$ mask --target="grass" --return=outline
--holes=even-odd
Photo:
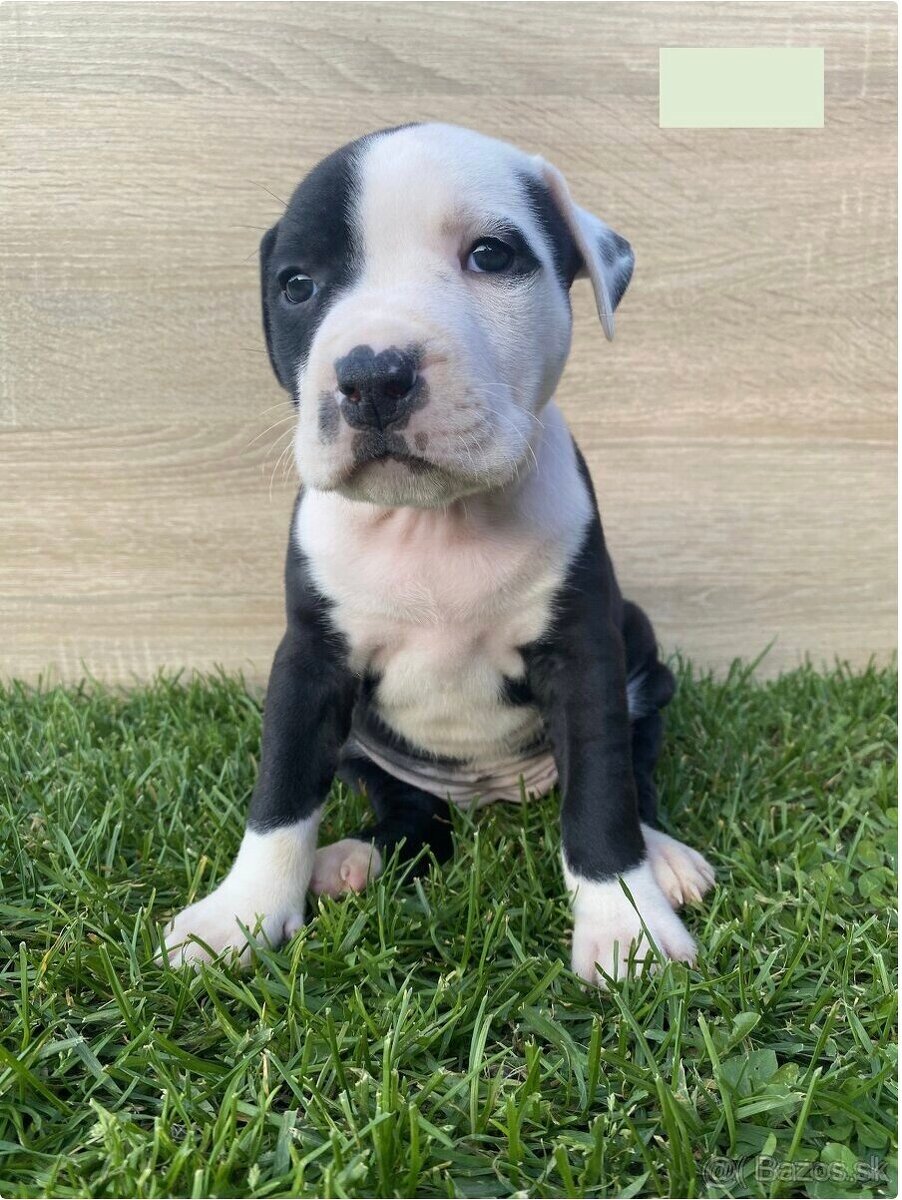
[[[155,967],[159,922],[222,877],[238,844],[259,742],[259,705],[235,679],[164,680],[127,694],[92,689],[1,692],[2,916],[0,995],[0,1193],[4,1196],[823,1196],[895,1194],[895,671],[800,670],[762,687],[738,666],[724,683],[682,672],[660,776],[667,825],[716,864],[721,886],[686,918],[703,948],[698,969],[671,966],[655,977],[628,980],[606,995],[585,992],[566,966],[569,920],[559,875],[555,799],[458,816],[455,862],[413,886],[392,871],[363,897],[313,903],[309,926],[282,951],[262,950],[254,971],[212,967],[197,975]],[[359,824],[361,799],[343,794],[332,803],[323,834],[331,839]]]

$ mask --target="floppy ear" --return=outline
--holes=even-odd
[[[290,387],[281,376],[274,353],[268,294],[269,274],[269,264],[279,228],[279,221],[273,227],[266,232],[261,240],[259,256],[262,314],[262,320],[268,354],[273,371],[282,387],[290,391]]]
[[[582,258],[583,266],[577,273],[577,277],[588,276],[592,283],[599,317],[608,341],[614,337],[614,313],[631,279],[634,263],[634,255],[629,243],[601,220],[575,204],[563,175],[556,167],[538,156],[534,160],[539,172],[570,232]]]

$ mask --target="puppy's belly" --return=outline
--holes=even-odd
[[[500,658],[486,654],[483,645],[474,654],[438,655],[432,640],[386,655],[377,655],[373,664],[380,667],[377,685],[354,727],[356,746],[389,773],[427,791],[462,804],[499,799],[519,799],[522,779],[527,794],[544,794],[555,784],[556,774],[539,712],[533,705],[508,701],[506,667],[522,675],[522,662],[517,652],[508,652]],[[366,720],[373,713],[377,721]]]
[[[518,801],[525,797],[546,795],[557,783],[557,770],[551,751],[541,743],[531,749],[490,762],[474,765],[456,760],[432,759],[419,753],[411,753],[386,740],[373,739],[369,734],[353,731],[348,746],[353,752],[362,753],[394,778],[462,807],[481,806],[498,801]]]

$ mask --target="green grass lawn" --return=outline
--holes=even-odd
[[[238,844],[258,750],[260,707],[238,681],[215,678],[118,694],[103,690],[0,691],[0,798],[3,804],[0,1090],[0,1193],[4,1196],[500,1196],[893,1195],[896,1112],[895,945],[896,671],[793,673],[762,687],[737,668],[724,683],[682,675],[660,776],[666,827],[705,853],[718,870],[719,887],[686,918],[702,949],[697,970],[676,965],[603,994],[585,991],[567,966],[569,921],[558,866],[557,800],[492,808],[456,818],[456,859],[413,886],[392,871],[362,897],[313,902],[307,929],[283,950],[261,952],[255,970],[165,971],[153,963],[160,921],[221,879]],[[358,826],[364,806],[357,796],[335,795],[322,832],[330,840]]]

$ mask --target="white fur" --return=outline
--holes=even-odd
[[[700,853],[666,834],[643,824],[642,829],[650,864],[656,880],[674,908],[678,908],[687,903],[700,901],[715,881],[715,871]]]
[[[622,879],[632,898],[625,893],[620,878],[602,881],[587,880],[573,873],[564,861],[564,876],[573,904],[574,926],[572,946],[572,965],[574,972],[586,981],[605,988],[605,974],[615,979],[625,977],[631,950],[635,947],[634,955],[636,964],[654,962],[656,952],[649,944],[649,933],[657,950],[666,958],[694,962],[696,950],[694,941],[674,912],[668,899],[657,882],[651,863],[646,861],[623,874]]]
[[[534,460],[521,479],[496,492],[467,498],[441,509],[381,508],[356,502],[334,493],[308,491],[299,507],[295,533],[297,544],[307,557],[316,585],[332,601],[331,618],[349,642],[353,669],[363,675],[369,668],[380,677],[376,697],[381,714],[397,732],[431,753],[491,763],[506,751],[519,749],[540,731],[537,709],[512,706],[502,700],[503,677],[520,678],[525,668],[517,648],[535,639],[547,628],[554,596],[583,537],[591,510],[586,489],[578,474],[573,447],[559,410],[548,406]]]
[[[320,813],[313,816],[266,833],[246,831],[235,861],[228,875],[212,893],[180,912],[166,931],[166,948],[171,962],[209,962],[212,956],[231,948],[237,950],[242,964],[250,962],[251,949],[240,925],[275,946],[293,935],[304,923],[305,895],[312,875]]]

